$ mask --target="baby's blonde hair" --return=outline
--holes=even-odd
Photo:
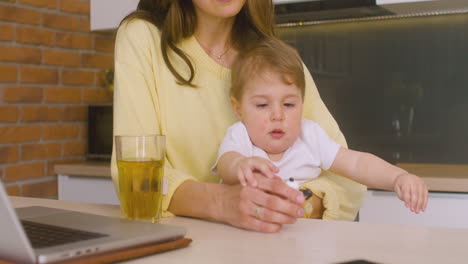
[[[262,75],[266,72],[271,71],[280,74],[282,81],[286,84],[293,84],[299,88],[301,92],[302,98],[304,98],[305,88],[305,81],[303,63],[295,49],[281,41],[276,39],[265,39],[252,47],[252,48],[240,54],[239,55],[232,68],[232,77],[230,95],[239,101],[241,100],[243,93],[244,86],[248,80],[256,76]]]

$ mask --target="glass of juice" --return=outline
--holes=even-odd
[[[165,136],[159,135],[119,135],[115,137],[116,154],[118,170],[120,208],[127,218],[151,220],[153,222],[159,222],[161,217],[164,179],[165,143]]]

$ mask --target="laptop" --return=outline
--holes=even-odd
[[[14,209],[0,180],[0,259],[8,260],[17,263],[46,263],[60,261],[115,250],[147,244],[161,243],[178,239],[184,237],[186,232],[184,228],[160,224],[113,217],[108,217],[51,208],[36,206]]]

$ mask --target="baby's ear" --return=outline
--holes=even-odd
[[[235,98],[231,96],[230,98],[230,102],[233,109],[236,115],[236,116],[240,121],[241,119],[240,102]]]

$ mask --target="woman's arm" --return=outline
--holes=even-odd
[[[172,197],[168,210],[177,215],[208,219],[224,222],[241,228],[263,232],[277,232],[283,224],[290,224],[295,222],[297,217],[303,217],[303,211],[301,205],[304,200],[302,193],[289,187],[278,178],[271,179],[259,174],[254,174],[258,183],[257,189],[247,186],[202,183],[193,181],[186,181],[179,186]]]
[[[147,22],[136,19],[129,22],[124,22],[120,27],[116,37],[115,58],[114,103],[113,108],[114,114],[113,131],[114,135],[125,134],[123,135],[162,134],[161,113],[159,99],[156,93],[156,83],[152,68],[154,61],[151,60],[151,54],[155,54],[157,48],[155,44],[158,40],[159,35],[150,33],[150,27]],[[165,166],[165,178],[169,181],[167,194],[164,196],[162,205],[163,209],[163,215],[168,216],[172,215],[167,209],[173,193],[179,185],[188,180],[195,180],[193,177],[179,170],[172,168],[171,163],[166,159]],[[114,146],[111,164],[111,172],[117,194],[119,192],[119,187],[118,174]]]

